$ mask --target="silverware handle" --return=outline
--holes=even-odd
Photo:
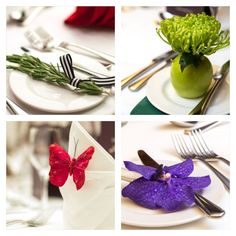
[[[201,158],[198,158],[198,160],[202,161],[205,165],[211,169],[221,181],[224,185],[227,190],[230,191],[230,180],[215,168],[210,164],[208,162]]]
[[[207,95],[207,97],[204,102],[201,108],[201,110],[200,114],[205,114],[214,95],[218,89],[218,88],[222,83],[226,77],[229,71],[230,63],[230,61],[227,61],[221,68],[220,72],[221,74],[220,78],[218,79],[217,80],[212,87],[212,88]]]
[[[203,103],[201,109],[200,114],[205,114],[213,97],[214,95],[217,90],[217,89],[222,82],[223,81],[222,79],[217,81],[216,81],[213,86],[212,88],[207,95],[206,98]]]
[[[185,134],[189,134],[194,131],[197,130],[199,130],[204,131],[214,127],[215,126],[219,125],[217,124],[221,122],[217,121],[214,121],[209,123],[208,123],[201,126],[196,127],[192,128],[186,129],[184,131]]]
[[[94,71],[90,69],[83,67],[77,63],[78,62],[73,61],[73,68],[78,70],[89,74],[94,76],[101,77],[108,77],[108,75]],[[61,47],[54,47],[54,49],[67,53],[71,53],[72,51],[68,49]]]
[[[115,60],[114,56],[108,54],[92,49],[85,46],[73,43],[63,42],[60,45],[63,47],[72,46],[70,47],[75,47],[88,52],[95,55],[96,56],[97,56],[113,64],[115,64]]]
[[[39,14],[39,13],[47,7],[44,6],[38,6],[34,8],[30,14],[29,12],[29,14],[26,18],[22,23],[23,26],[29,25]]]
[[[213,85],[210,89],[205,95],[199,103],[187,114],[190,115],[197,115],[201,114],[202,108],[203,105],[208,97],[208,95],[212,90],[214,86],[216,83],[215,81]]]
[[[151,63],[147,66],[141,69],[136,72],[125,78],[121,81],[121,87],[122,89],[126,87],[127,84],[138,77],[142,76],[143,74],[147,72],[155,66],[159,64],[164,61],[169,61],[177,56],[177,53],[172,50],[169,51],[153,59]]]
[[[217,159],[221,161],[222,161],[229,166],[230,166],[230,161],[222,157],[218,156],[217,155]]]
[[[138,81],[135,82],[130,85],[129,86],[128,88],[132,91],[136,91],[143,87],[152,76],[166,67],[169,63],[168,62],[164,62],[166,63],[164,64],[160,67],[154,71],[138,80]]]
[[[8,226],[21,223],[22,224],[27,224],[29,223],[25,220],[18,219],[14,220],[10,220],[6,222],[7,226]]]
[[[154,61],[152,63],[147,66],[135,72],[127,77],[123,79],[122,79],[121,83],[121,87],[122,89],[126,87],[128,83],[135,79],[136,77],[140,76],[145,72],[150,69],[156,64],[158,63]]]
[[[197,193],[195,193],[194,196],[195,200],[195,204],[205,213],[209,216],[212,217],[222,217],[225,213],[225,212],[222,208],[218,206],[214,203],[212,202],[208,199]]]
[[[19,115],[26,115],[27,113],[16,104],[12,101],[10,99],[6,98],[6,103],[7,107],[12,114]]]

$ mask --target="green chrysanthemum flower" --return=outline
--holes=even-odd
[[[169,19],[163,20],[160,25],[160,28],[156,31],[162,40],[171,45],[172,49],[180,53],[190,53],[193,55],[209,55],[214,53],[218,50],[223,48],[229,46],[230,42],[229,31],[221,31],[221,25],[219,21],[215,17],[206,15],[204,12],[200,14],[188,14],[183,17],[179,16],[175,16]]]

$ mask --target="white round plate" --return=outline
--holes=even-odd
[[[102,95],[98,96],[77,94],[72,91],[56,85],[51,84],[41,81],[37,81],[33,79],[27,75],[16,71],[12,71],[9,75],[9,85],[12,91],[16,97],[24,103],[34,108],[44,111],[52,113],[69,113],[83,111],[94,107],[98,105],[107,97]]]
[[[179,114],[186,115],[200,102],[201,98],[193,99],[186,99],[179,96],[174,89],[171,83],[170,78],[170,67],[167,67],[160,72],[156,74],[148,81],[146,94],[148,99],[151,103],[154,106],[165,113],[174,115]],[[207,109],[207,114],[216,115],[221,115],[229,113],[229,96],[230,92],[229,83],[229,74],[221,86],[221,87],[217,92],[217,96],[214,97],[210,106],[208,110]]]
[[[205,217],[204,213],[199,209],[195,206],[187,208],[183,210],[175,212],[167,213],[160,209],[154,210],[147,209],[143,207],[139,206],[129,199],[122,197],[122,223],[127,225],[143,227],[162,227],[175,226],[195,221]],[[211,178],[211,182],[210,186],[203,190],[203,196],[207,198],[216,204],[220,204],[222,198],[224,194],[225,190],[222,184],[219,179],[202,164],[198,162],[194,164],[195,166],[194,172],[190,176],[203,176],[209,174]],[[175,162],[171,162],[164,160],[166,161],[160,161],[160,163],[164,163],[166,165],[172,165],[177,163]],[[129,183],[126,182],[122,182],[122,188]]]

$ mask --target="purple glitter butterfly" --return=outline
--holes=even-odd
[[[136,203],[146,208],[153,209],[162,208],[167,211],[175,211],[180,209],[185,206],[191,206],[194,202],[194,192],[201,190],[206,187],[210,185],[211,181],[210,176],[196,177],[187,177],[192,173],[194,168],[192,159],[188,159],[183,162],[175,165],[169,166],[161,166],[157,170],[156,168],[142,165],[138,165],[131,162],[125,161],[124,164],[128,170],[138,172],[143,176],[132,182],[123,189],[122,192],[123,197],[128,197]]]

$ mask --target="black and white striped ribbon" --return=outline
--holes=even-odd
[[[94,82],[97,86],[108,87],[115,85],[115,77],[113,76],[111,77],[103,77],[105,78],[97,77],[90,77],[90,80]]]
[[[78,87],[79,83],[82,81],[92,81],[98,86],[113,86],[115,83],[115,78],[114,76],[110,77],[102,77],[104,78],[98,77],[90,77],[89,80],[82,80],[76,77],[74,73],[73,67],[72,58],[70,54],[65,54],[67,55],[60,56],[60,62],[63,70],[67,77],[70,78],[70,85],[75,86],[73,87]]]
[[[60,62],[63,70],[67,77],[70,78],[70,85],[75,86],[73,87],[78,87],[79,84],[81,80],[75,76],[72,64],[72,58],[70,54],[65,54],[67,55],[60,56]]]

